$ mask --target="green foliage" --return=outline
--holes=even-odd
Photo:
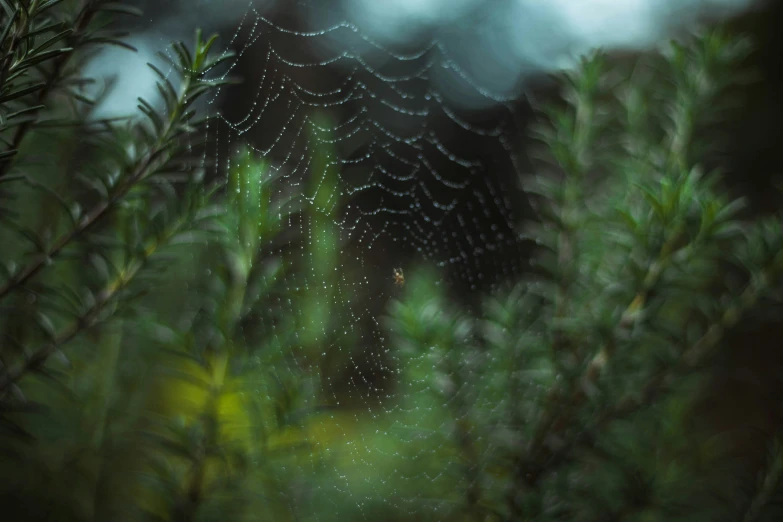
[[[164,108],[160,113],[146,100],[138,99],[144,119],[125,122],[96,121],[81,106],[97,103],[80,91],[90,80],[74,76],[86,56],[85,45],[117,43],[95,21],[105,13],[129,11],[118,4],[96,1],[81,3],[35,2],[4,2],[3,128],[9,147],[2,175],[2,251],[0,374],[2,453],[18,464],[3,467],[0,490],[5,518],[24,520],[89,520],[167,518],[181,520],[236,519],[265,512],[278,521],[291,503],[290,473],[281,473],[308,443],[293,413],[305,411],[315,395],[306,375],[298,375],[286,361],[286,331],[249,337],[240,324],[270,311],[264,304],[273,298],[283,263],[261,253],[281,230],[282,202],[271,200],[269,171],[248,152],[238,156],[226,191],[205,182],[206,163],[199,147],[206,120],[192,108],[199,98],[230,81],[214,73],[231,55],[213,56],[214,37],[204,41],[198,33],[193,51],[179,42],[172,47],[169,75],[153,66]],[[69,113],[58,109],[56,127],[38,118],[59,95],[75,101]],[[198,279],[197,292],[188,287],[202,266],[215,276]],[[30,154],[48,161],[41,169],[30,162]],[[48,158],[37,153],[49,144],[56,157]],[[209,515],[211,508],[230,501],[233,506]],[[44,51],[68,39],[73,46]],[[69,151],[76,134],[81,144]],[[166,307],[160,298],[174,295]]]
[[[5,147],[0,154],[0,159],[5,160],[0,171],[0,178],[8,174],[8,160],[16,155],[23,140],[34,125],[69,124],[68,117],[59,122],[53,116],[47,121],[40,118],[45,114],[53,115],[52,104],[46,104],[47,98],[61,90],[63,97],[59,99],[68,103],[74,111],[95,105],[95,100],[84,93],[84,87],[94,80],[78,77],[79,64],[91,47],[113,45],[133,49],[120,39],[124,35],[107,29],[100,21],[108,15],[117,14],[139,16],[139,12],[134,8],[103,0],[76,2],[64,0],[2,0],[2,15],[0,19],[2,59],[0,66],[0,132],[10,137],[4,139]]]
[[[133,280],[144,266],[153,262],[161,247],[182,242],[202,226],[204,216],[200,212],[210,196],[201,183],[203,171],[189,166],[190,135],[199,128],[189,105],[208,89],[226,82],[205,79],[205,75],[224,58],[207,61],[206,57],[213,40],[204,43],[198,36],[196,54],[192,56],[183,46],[174,46],[180,61],[171,63],[182,76],[180,93],[165,79],[168,107],[166,121],[154,112],[146,101],[140,99],[140,106],[151,125],[137,124],[128,129],[132,150],[121,148],[121,137],[114,135],[106,145],[107,156],[100,166],[105,170],[94,175],[85,174],[80,178],[89,189],[68,202],[44,182],[30,176],[20,175],[13,180],[23,195],[26,188],[42,191],[59,211],[41,232],[9,214],[6,223],[12,230],[32,244],[23,254],[29,261],[6,260],[7,275],[0,289],[0,298],[12,298],[17,293],[32,292],[27,298],[41,296],[42,303],[29,312],[38,328],[27,335],[38,339],[38,348],[20,339],[10,339],[10,343],[22,345],[26,354],[17,362],[4,357],[4,370],[0,380],[0,394],[18,390],[17,381],[30,372],[41,371],[46,360],[82,331],[103,321],[119,306],[127,304],[134,296]],[[96,268],[90,281],[81,281],[79,287],[59,288],[44,279],[48,267],[55,271],[75,257],[90,260]],[[185,180],[182,197],[175,197],[178,183]],[[168,195],[167,199],[156,198],[156,193]],[[98,140],[106,140],[105,136],[93,136]],[[102,225],[112,221],[107,230]]]
[[[415,403],[407,409],[427,411],[426,419],[408,419],[416,428],[422,422],[453,427],[430,440],[430,457],[441,459],[440,469],[448,469],[449,456],[458,470],[435,487],[461,500],[449,511],[474,520],[728,520],[755,519],[776,488],[779,472],[775,456],[746,512],[741,507],[743,492],[725,486],[733,481],[725,440],[710,433],[689,414],[730,329],[751,318],[774,319],[763,314],[771,300],[781,300],[783,257],[783,220],[777,215],[754,221],[742,219],[743,201],[726,199],[715,174],[705,175],[702,165],[710,151],[701,141],[732,88],[732,80],[743,79],[736,69],[748,51],[748,44],[714,29],[683,43],[673,43],[665,54],[639,61],[630,72],[624,67],[610,69],[601,52],[584,58],[579,69],[563,74],[563,101],[544,108],[544,121],[533,134],[543,146],[539,175],[523,180],[540,218],[523,226],[522,233],[537,245],[533,274],[510,291],[488,299],[484,311],[473,318],[451,311],[429,288],[393,305],[390,318],[406,386],[418,388],[405,396]]]
[[[180,42],[161,57],[171,69],[166,73],[153,65],[163,110],[139,98],[140,118],[123,121],[98,121],[84,107],[99,103],[80,90],[92,81],[77,76],[89,53],[80,46],[111,43],[101,13],[127,11],[115,3],[90,1],[47,11],[38,3],[15,3],[6,24],[21,35],[33,32],[43,39],[49,14],[71,28],[66,34],[75,44],[25,70],[50,82],[36,90],[27,90],[0,105],[8,121],[15,108],[43,102],[20,135],[10,126],[2,130],[15,155],[2,169],[1,252],[0,316],[0,448],[9,465],[0,466],[0,497],[5,520],[293,520],[332,492],[322,478],[333,440],[346,432],[311,420],[325,403],[319,365],[301,362],[325,349],[314,341],[303,347],[296,333],[326,329],[272,304],[296,296],[289,285],[302,281],[301,301],[319,309],[330,330],[335,322],[328,309],[337,295],[319,296],[303,276],[311,267],[297,265],[283,246],[292,239],[288,226],[298,209],[280,188],[272,169],[247,147],[234,154],[228,173],[215,172],[202,147],[208,118],[194,108],[201,97],[231,82],[217,71],[233,55],[213,53],[214,37],[204,40],[199,32],[192,50]],[[332,278],[338,261],[333,224],[314,213],[313,231],[322,237],[315,250],[324,284]],[[36,118],[61,102],[61,96],[74,102],[67,111],[57,108],[56,122]],[[226,174],[225,184],[206,181]],[[25,46],[18,60],[31,55]],[[5,64],[16,67],[17,57]]]

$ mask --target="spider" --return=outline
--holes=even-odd
[[[394,268],[393,271],[393,277],[395,285],[399,286],[403,286],[405,283],[404,274],[402,269],[400,268]]]

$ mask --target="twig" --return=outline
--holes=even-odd
[[[37,91],[37,101],[32,105],[42,105],[46,99],[53,90],[61,76],[70,58],[73,53],[64,53],[53,59],[53,66],[51,74],[41,89]],[[91,7],[96,3],[95,0],[85,0],[84,4],[74,23],[71,35],[71,39],[78,39],[86,29],[97,11]],[[36,124],[39,119],[33,118],[22,122],[17,128],[10,143],[10,150],[17,150],[32,125]],[[10,170],[11,161],[0,163],[0,179],[7,175]]]

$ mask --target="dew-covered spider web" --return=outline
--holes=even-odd
[[[338,191],[322,210],[333,215],[349,252],[379,269],[377,275],[391,283],[392,268],[426,258],[475,290],[487,280],[510,276],[514,270],[501,253],[514,248],[512,189],[498,179],[512,179],[516,160],[518,131],[512,97],[495,95],[470,76],[450,56],[447,46],[437,39],[400,47],[378,42],[350,21],[314,23],[317,15],[297,21],[278,21],[251,8],[246,14],[233,41],[241,40],[237,68],[245,83],[245,90],[234,88],[229,96],[240,101],[227,106],[215,139],[242,140],[250,143],[257,153],[269,159],[288,190],[298,193],[307,204],[317,204],[319,177],[336,176]],[[466,110],[446,97],[459,89],[485,99],[481,111]],[[326,169],[313,170],[314,154],[329,153]],[[439,86],[449,85],[449,94],[440,91]],[[313,5],[298,8],[319,12]]]
[[[210,133],[221,161],[228,169],[239,142],[249,144],[258,156],[266,157],[280,190],[271,199],[288,198],[300,211],[287,217],[292,239],[279,247],[303,269],[285,283],[284,297],[270,304],[292,315],[307,313],[293,296],[311,295],[337,316],[325,321],[314,342],[322,343],[321,358],[329,361],[320,402],[328,402],[337,433],[344,432],[329,448],[335,462],[328,481],[317,486],[310,508],[328,519],[346,510],[369,517],[383,506],[410,520],[438,504],[419,483],[437,480],[432,469],[417,468],[418,453],[438,447],[437,434],[428,435],[394,419],[402,407],[396,396],[405,391],[395,379],[396,366],[382,322],[389,300],[401,296],[402,288],[394,277],[395,268],[409,274],[422,262],[435,267],[452,297],[463,298],[518,275],[523,256],[515,230],[521,203],[516,182],[520,141],[519,104],[512,95],[495,93],[469,74],[451,54],[448,39],[430,35],[408,42],[380,41],[347,16],[334,22],[334,13],[312,4],[273,13],[249,7],[230,43],[239,55],[230,73],[241,76],[243,83],[215,99],[222,107],[220,121],[211,123]],[[339,246],[334,274],[319,272],[318,234],[325,230],[313,222],[322,218],[336,235]],[[432,413],[423,410],[417,413],[425,418]]]
[[[428,391],[415,383],[399,383],[395,355],[382,320],[390,301],[403,295],[395,270],[408,275],[421,263],[435,267],[448,297],[470,304],[476,296],[520,275],[527,256],[515,228],[527,209],[517,179],[525,167],[522,150],[524,126],[529,115],[523,91],[524,73],[568,64],[590,39],[564,36],[553,45],[545,34],[559,27],[545,17],[525,28],[541,37],[535,54],[547,62],[533,60],[498,79],[503,53],[487,54],[505,45],[494,40],[493,30],[508,22],[471,2],[454,2],[460,27],[425,25],[396,40],[352,10],[353,3],[312,1],[270,5],[252,1],[222,43],[238,52],[228,74],[242,78],[242,84],[220,92],[210,103],[221,115],[209,123],[209,150],[223,170],[242,160],[235,154],[245,144],[265,160],[275,179],[269,206],[281,204],[286,229],[270,247],[269,256],[280,255],[293,267],[283,277],[279,293],[265,304],[272,316],[298,316],[296,341],[313,349],[310,358],[291,362],[293,372],[318,367],[321,377],[311,401],[325,422],[314,432],[329,440],[322,452],[288,466],[297,470],[285,484],[290,509],[304,520],[358,520],[382,517],[386,520],[430,520],[454,509],[455,498],[443,493],[459,464],[443,442],[450,431],[437,398],[409,400]],[[279,323],[262,317],[254,328],[277,334]],[[465,52],[482,42],[479,52]]]

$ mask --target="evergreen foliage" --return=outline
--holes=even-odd
[[[522,180],[539,216],[521,229],[538,247],[530,277],[506,293],[487,300],[483,313],[473,317],[449,308],[435,288],[413,293],[392,308],[392,322],[407,379],[437,398],[415,399],[424,408],[445,412],[437,445],[450,445],[460,464],[449,478],[458,512],[475,514],[472,519],[561,521],[636,520],[760,520],[773,490],[779,491],[778,445],[747,509],[732,485],[739,468],[731,466],[726,442],[690,416],[728,332],[740,322],[779,320],[783,258],[783,222],[778,215],[755,221],[742,218],[743,199],[729,200],[720,188],[717,173],[705,173],[701,164],[710,151],[702,141],[722,109],[731,105],[732,84],[745,78],[738,69],[749,50],[748,42],[714,30],[701,33],[685,44],[673,42],[666,53],[638,61],[630,72],[622,66],[610,68],[601,52],[583,59],[580,69],[563,74],[563,101],[544,108],[544,121],[534,133],[543,150],[537,175]]]
[[[217,177],[203,144],[209,118],[195,109],[198,100],[232,82],[218,71],[232,54],[213,52],[214,39],[198,34],[192,48],[178,42],[162,55],[171,71],[155,68],[162,108],[140,98],[141,119],[99,120],[92,112],[106,91],[80,75],[86,61],[106,44],[128,47],[111,28],[114,17],[139,14],[119,3],[97,0],[0,0],[0,481],[0,518],[11,521],[90,521],[499,520],[518,521],[690,520],[775,521],[783,470],[780,435],[770,441],[770,457],[751,490],[736,486],[745,469],[731,458],[725,440],[694,419],[692,409],[725,347],[725,336],[742,321],[778,319],[783,288],[783,233],[781,215],[752,220],[743,215],[742,201],[726,198],[717,174],[703,172],[715,141],[709,133],[734,86],[748,43],[713,29],[628,67],[612,67],[600,52],[584,59],[579,69],[563,75],[563,99],[545,108],[536,136],[542,146],[541,165],[522,185],[534,199],[539,219],[520,227],[538,246],[530,277],[487,298],[478,313],[450,304],[438,274],[408,269],[402,296],[391,300],[386,323],[396,371],[396,396],[368,417],[340,405],[330,379],[347,366],[356,341],[343,326],[355,304],[339,297],[340,243],[334,217],[335,176],[322,176],[311,207],[295,208],[282,194],[264,159],[243,147]],[[307,224],[308,256],[291,256],[292,220]],[[313,168],[330,173],[335,164],[331,150],[317,150]],[[297,284],[314,273],[326,291]],[[282,301],[293,300],[302,313],[285,315]]]

